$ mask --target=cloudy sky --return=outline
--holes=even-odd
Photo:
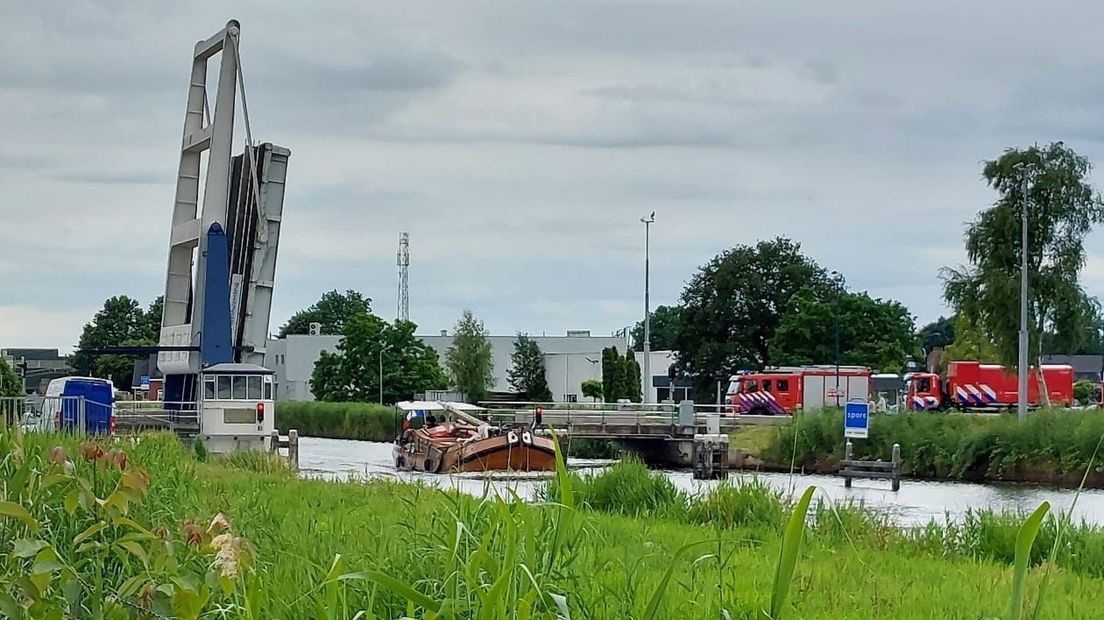
[[[962,224],[994,199],[979,178],[980,163],[1006,147],[1060,139],[1098,163],[1104,161],[1104,49],[1098,36],[1104,5],[1089,2],[1010,5],[1006,2],[787,2],[566,0],[523,2],[242,2],[233,12],[213,0],[142,4],[126,0],[59,0],[0,4],[0,189],[0,346],[73,346],[84,324],[108,295],[127,294],[147,302],[163,290],[170,217],[192,45],[234,18],[241,20],[243,65],[254,136],[292,149],[272,330],[327,289],[357,288],[371,297],[381,316],[394,317],[398,231],[412,233],[411,315],[425,333],[451,327],[463,307],[471,307],[493,333],[559,333],[576,327],[604,334],[637,321],[642,313],[644,214],[654,210],[652,302],[672,303],[695,268],[726,247],[781,235],[794,238],[823,266],[844,272],[851,287],[903,301],[922,322],[942,313],[938,268],[963,261]],[[1091,294],[1104,294],[1104,237],[1094,235],[1084,281]]]

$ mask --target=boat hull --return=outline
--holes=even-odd
[[[513,471],[518,472],[551,471],[556,469],[555,447],[552,439],[532,434],[528,431],[510,432],[465,443],[436,441],[431,436],[420,434],[405,443],[397,444],[394,451],[396,468],[437,473]]]

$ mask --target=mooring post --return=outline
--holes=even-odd
[[[279,432],[278,430],[272,430],[270,436],[270,443],[269,448],[271,452],[277,453],[278,451],[280,441]]]
[[[847,473],[850,467],[849,463],[852,459],[853,453],[853,447],[852,442],[848,440],[845,447],[844,479],[846,488],[850,488],[852,485],[852,479]]]
[[[892,454],[893,472],[894,476],[892,480],[892,491],[899,491],[900,487],[901,461],[902,463],[901,452],[899,443],[894,443],[892,449]]]
[[[288,458],[291,465],[297,471],[299,467],[299,437],[297,429],[289,429],[288,434]]]

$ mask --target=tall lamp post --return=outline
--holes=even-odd
[[[841,360],[840,331],[840,298],[842,293],[843,281],[843,275],[837,271],[832,271],[831,274],[833,280],[836,285],[836,292],[834,308],[834,347],[835,369],[835,394],[836,406],[840,407],[840,364]]]
[[[1024,162],[1020,162],[1013,166],[1021,172],[1021,262],[1020,295],[1020,320],[1018,362],[1018,395],[1017,410],[1019,422],[1025,421],[1027,416],[1028,372],[1028,349],[1029,345],[1028,326],[1028,232],[1029,180],[1031,170]]]
[[[639,219],[645,226],[646,233],[645,256],[645,283],[644,306],[644,328],[642,382],[642,400],[647,401],[651,382],[650,363],[650,300],[649,296],[650,290],[650,225],[655,222],[655,213],[654,211],[647,217],[643,217]]]

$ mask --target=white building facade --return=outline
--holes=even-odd
[[[546,378],[555,402],[576,402],[584,400],[581,394],[581,383],[588,379],[601,379],[601,357],[603,348],[615,347],[623,356],[629,345],[625,338],[616,336],[593,336],[587,331],[572,331],[563,336],[530,336],[538,345],[545,356]],[[291,335],[284,338],[269,340],[264,364],[276,372],[278,400],[315,400],[309,385],[314,366],[322,351],[336,352],[341,335]],[[492,353],[493,392],[511,392],[507,376],[517,336],[489,336]],[[445,333],[437,335],[425,335],[417,337],[436,351],[443,367],[448,348],[452,345],[454,337]],[[665,376],[667,364],[659,365],[653,361],[653,369]],[[652,352],[654,360],[659,352]]]

